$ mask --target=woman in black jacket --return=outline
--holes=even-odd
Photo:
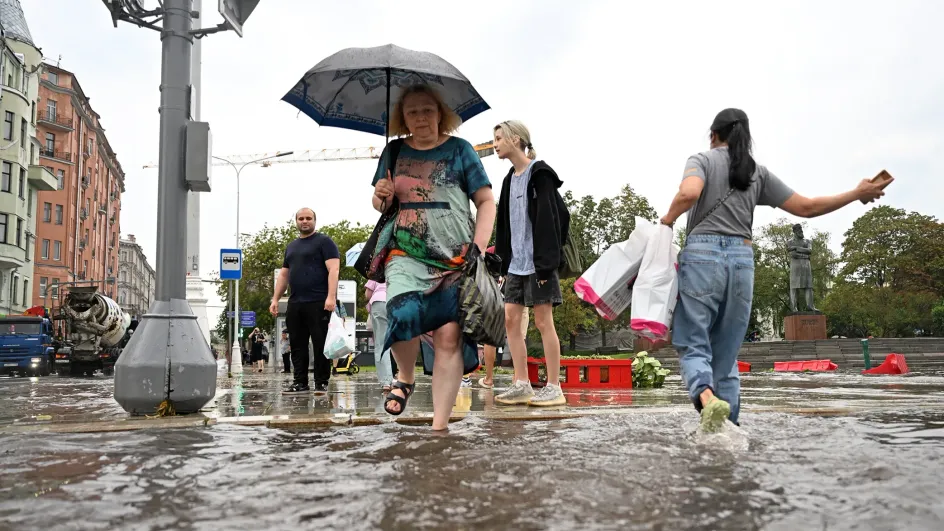
[[[558,271],[563,262],[562,248],[569,229],[569,214],[558,191],[563,183],[548,163],[537,160],[528,129],[519,121],[506,121],[496,126],[493,131],[496,156],[513,164],[503,181],[497,215],[496,252],[501,259],[506,318],[506,327],[515,373],[512,387],[495,398],[496,402],[507,405],[526,404],[537,406],[563,406],[566,401],[559,384],[560,356],[560,343],[553,320],[553,308],[561,304],[562,300]],[[524,307],[533,308],[535,324],[541,334],[547,368],[547,384],[536,396],[531,387],[527,373],[527,350],[521,323]]]

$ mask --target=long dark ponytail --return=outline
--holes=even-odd
[[[752,142],[747,115],[741,109],[725,109],[717,115],[710,130],[717,135],[718,140],[727,144],[730,159],[729,170],[729,185],[738,190],[745,191],[750,185],[757,165],[752,156]]]

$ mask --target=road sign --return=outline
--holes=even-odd
[[[237,280],[241,279],[242,265],[242,251],[239,249],[221,249],[220,260],[220,280]]]
[[[242,37],[242,27],[252,12],[258,4],[259,0],[220,0],[218,9],[228,27],[236,32],[239,37]]]
[[[253,316],[246,318],[241,318],[240,321],[240,327],[246,328],[249,327],[254,327],[256,324],[255,317],[253,314]]]

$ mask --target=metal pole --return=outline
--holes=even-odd
[[[115,366],[115,400],[131,414],[151,414],[162,404],[171,403],[179,414],[196,412],[214,397],[216,390],[217,364],[186,299],[186,250],[188,191],[183,175],[185,126],[190,117],[192,46],[192,0],[163,0],[163,10],[160,116],[160,149],[159,153],[156,282],[155,301],[140,323]]]
[[[239,307],[239,280],[237,279],[235,283],[233,326],[234,333],[233,354],[233,360],[234,372],[242,373],[241,338]],[[240,219],[240,174],[245,164],[236,170],[236,182],[237,186],[236,197],[236,248],[241,250],[241,243],[239,223]]]

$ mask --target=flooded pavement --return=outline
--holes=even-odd
[[[209,426],[96,433],[50,433],[46,426],[105,426],[162,421],[130,420],[111,398],[111,382],[104,378],[0,379],[0,500],[0,529],[612,529],[942,529],[944,505],[937,492],[944,479],[944,374],[868,378],[850,373],[818,374],[754,374],[744,378],[742,427],[716,436],[694,435],[697,420],[676,377],[660,390],[568,394],[569,407],[549,412],[574,418],[521,422],[527,408],[495,408],[490,390],[464,389],[456,405],[457,420],[447,436],[431,436],[427,427],[396,424],[383,414],[372,374],[336,378],[328,397],[289,398],[278,395],[282,375],[247,373],[240,381],[222,379],[217,401],[203,413]],[[288,421],[345,416],[375,420],[373,425],[290,430]],[[423,380],[408,411],[421,419],[429,414],[428,380]]]

